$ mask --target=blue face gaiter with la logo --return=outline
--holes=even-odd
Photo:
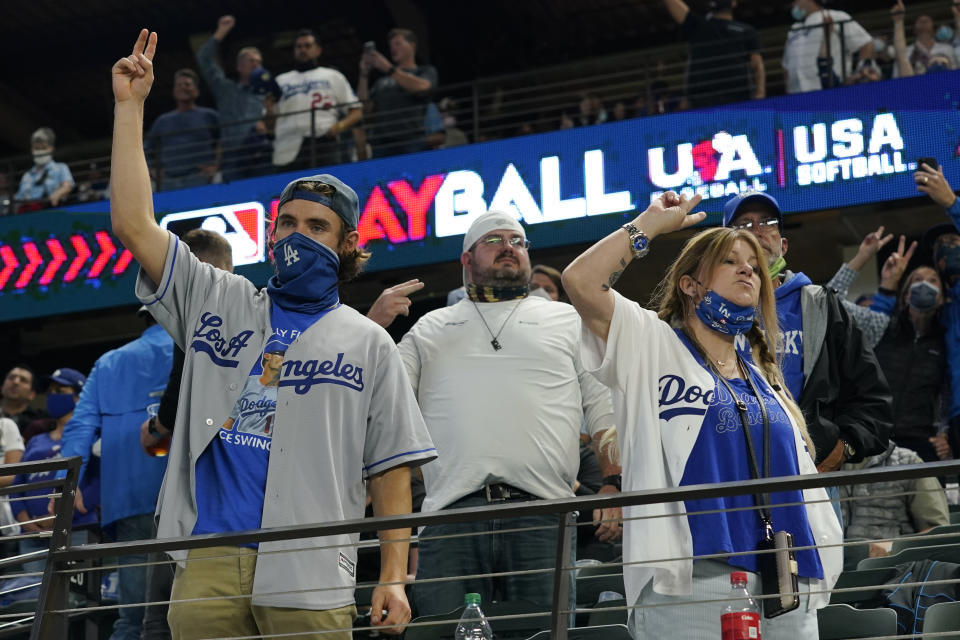
[[[267,290],[272,300],[283,309],[303,313],[317,313],[338,305],[338,290],[339,258],[334,251],[297,231],[275,243],[273,252],[277,273],[268,281]]]

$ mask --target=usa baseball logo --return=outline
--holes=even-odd
[[[201,228],[219,233],[231,244],[234,267],[262,262],[266,259],[265,248],[265,210],[260,202],[247,202],[238,204],[166,214],[160,221],[161,228],[168,229],[176,235],[181,236],[192,229]]]

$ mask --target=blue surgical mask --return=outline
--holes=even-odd
[[[919,312],[927,312],[936,309],[940,292],[939,288],[931,283],[924,281],[920,281],[914,283],[909,287],[907,301],[910,307]]]
[[[942,63],[936,63],[927,67],[926,72],[927,74],[932,73],[943,72],[950,70],[950,66]]]
[[[727,300],[715,292],[708,290],[695,309],[695,313],[704,324],[715,331],[731,335],[740,335],[745,333],[752,327],[756,314],[756,308],[742,306]]]
[[[794,20],[798,22],[804,22],[807,16],[806,12],[801,8],[796,6],[792,6],[791,11],[791,15]]]
[[[46,398],[46,403],[47,411],[53,419],[58,419],[72,412],[75,407],[75,398],[73,393],[63,393],[57,394],[49,393]]]
[[[277,272],[268,282],[268,292],[274,302],[284,309],[304,313],[316,313],[334,307],[339,303],[338,296],[339,256],[331,249],[297,231],[275,243],[273,251]]]
[[[954,33],[952,28],[947,25],[943,25],[938,28],[935,35],[935,39],[939,42],[944,42],[942,43],[950,42],[953,38]]]

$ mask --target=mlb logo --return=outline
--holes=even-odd
[[[201,228],[219,233],[231,244],[234,267],[262,262],[266,260],[265,249],[265,213],[263,205],[257,201],[238,204],[168,214],[161,219],[160,226],[180,237],[192,229]]]

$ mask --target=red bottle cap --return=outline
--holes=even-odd
[[[731,572],[730,577],[730,581],[732,585],[738,582],[742,582],[746,583],[748,579],[746,572]]]

